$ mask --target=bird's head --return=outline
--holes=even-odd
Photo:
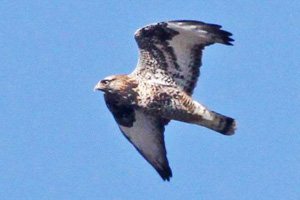
[[[128,80],[129,82],[127,75],[111,75],[113,76],[109,76],[98,82],[94,88],[94,90],[100,90],[106,93],[118,93],[118,92],[123,90],[127,88],[125,87],[128,87]]]

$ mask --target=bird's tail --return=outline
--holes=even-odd
[[[236,129],[237,129],[236,122],[233,118],[225,116],[221,114],[217,113],[213,111],[208,111],[211,119],[209,120],[201,119],[197,124],[201,125],[218,132],[224,135],[232,135],[234,134]]]
[[[226,116],[213,111],[208,110],[208,109],[197,102],[198,106],[197,105],[199,113],[199,114],[196,121],[194,121],[194,123],[208,128],[218,132],[224,135],[232,135],[234,134],[236,129],[237,129],[236,121],[233,118],[229,117]]]

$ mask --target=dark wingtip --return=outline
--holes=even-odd
[[[214,24],[206,24],[208,27],[209,31],[210,31],[216,35],[216,38],[221,40],[222,41],[217,41],[226,45],[233,46],[232,42],[234,42],[234,38],[233,40],[231,37],[233,34],[227,31],[221,29],[222,27],[222,26]]]
[[[172,176],[172,171],[170,167],[169,166],[165,167],[165,168],[161,170],[157,170],[157,171],[161,177],[164,181],[170,181],[170,179]]]
[[[193,25],[201,27],[201,29],[202,29],[209,32],[214,34],[217,40],[215,41],[226,45],[233,46],[233,43],[231,43],[235,40],[229,37],[233,34],[229,32],[221,29],[223,27],[220,25],[207,23],[201,22],[203,21],[189,20],[173,20],[169,22],[177,22],[184,23],[188,25]]]
[[[230,38],[231,35],[232,37],[232,33],[219,29],[219,34],[218,34],[223,42],[223,44],[231,46],[233,46],[234,39]]]

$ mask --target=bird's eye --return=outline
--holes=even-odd
[[[107,80],[102,80],[101,83],[105,85],[106,85],[110,82]]]

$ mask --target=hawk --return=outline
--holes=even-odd
[[[125,75],[115,75],[109,76],[98,82],[94,89],[103,91],[106,104],[108,108],[111,112],[121,131],[137,150],[156,170],[163,179],[169,181],[172,176],[172,172],[168,162],[164,140],[164,134],[165,126],[172,120],[177,120],[183,122],[200,125],[225,135],[233,135],[236,129],[236,123],[234,119],[210,110],[203,105],[192,98],[192,94],[197,82],[199,71],[201,64],[202,51],[205,47],[215,43],[219,43],[227,45],[231,45],[234,40],[229,37],[233,34],[226,31],[221,30],[221,26],[214,24],[210,24],[198,21],[184,20],[171,21],[158,23],[148,25],[136,31],[135,38],[139,48],[139,56],[138,63],[135,69],[131,74]]]

